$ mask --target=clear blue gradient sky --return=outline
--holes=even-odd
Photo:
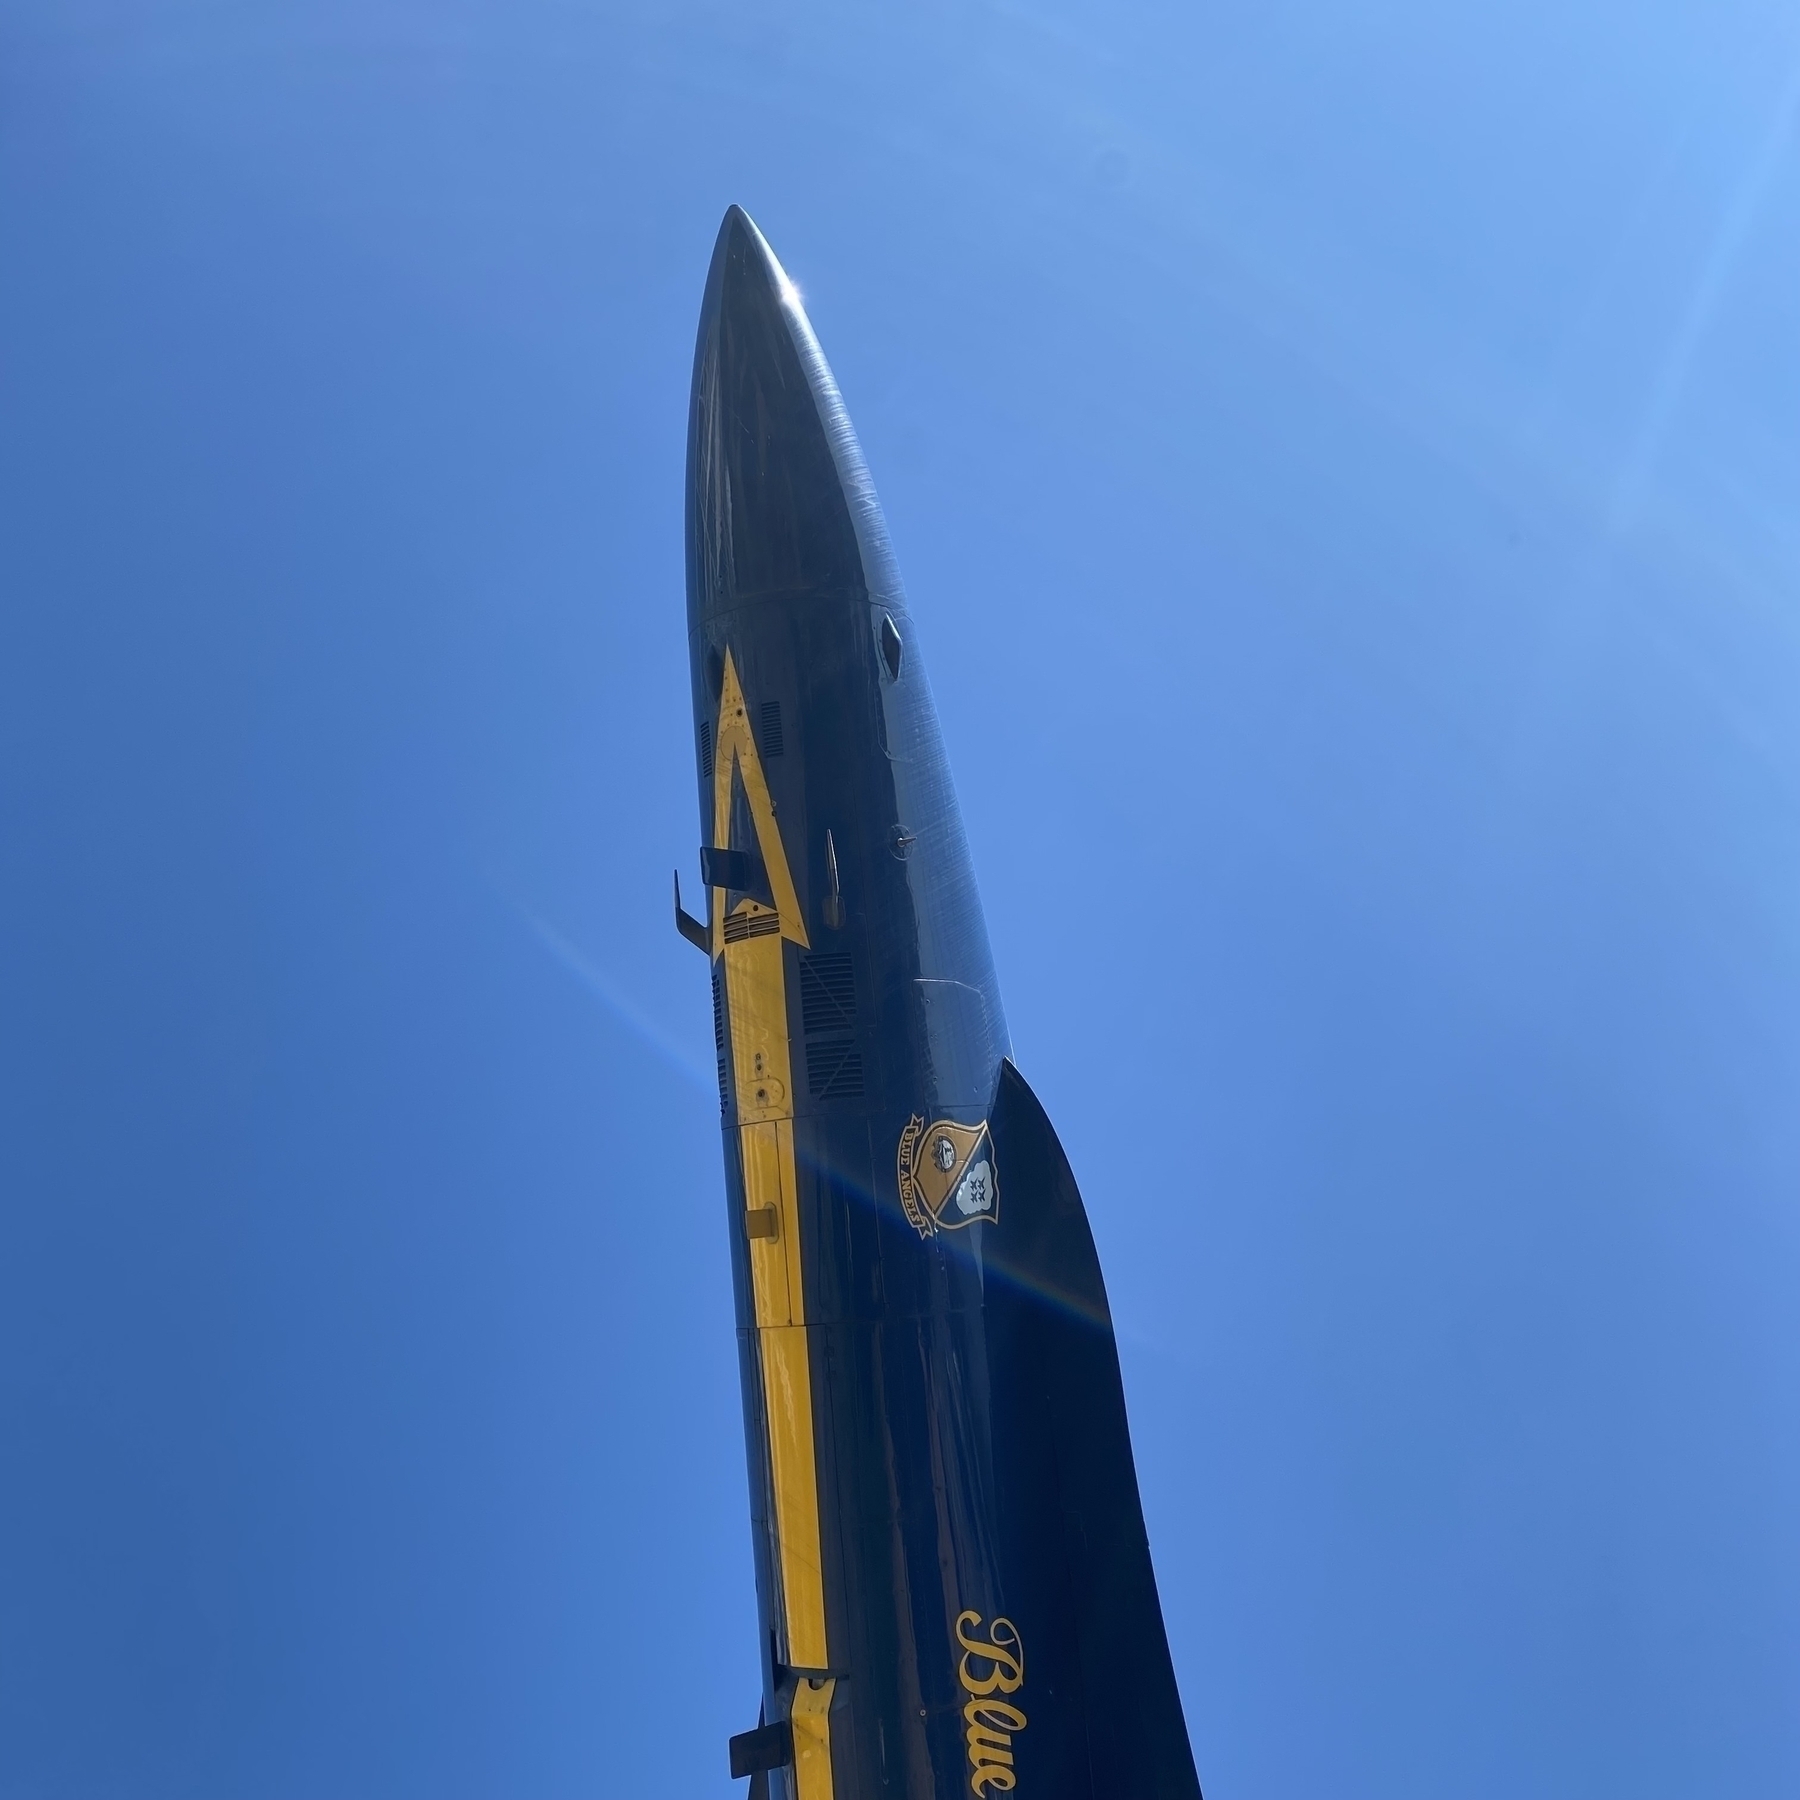
[[[756,1716],[749,1540],[704,968],[669,923],[668,873],[697,843],[682,603],[682,456],[695,310],[721,210],[746,204],[800,285],[864,441],[928,648],[1021,1064],[1051,1109],[1084,1185],[1108,1273],[1169,1629],[1208,1800],[1792,1799],[1800,1782],[1800,25],[1788,3],[966,6],[11,2],[0,16],[0,1797],[507,1800],[730,1795],[723,1739]]]

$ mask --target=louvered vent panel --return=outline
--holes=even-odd
[[[784,755],[784,739],[780,703],[777,699],[763,702],[760,709],[761,734],[761,746],[764,758],[776,758]]]
[[[856,1013],[856,996],[851,956],[847,952],[803,956],[800,960],[800,975],[803,1029],[808,1034],[843,1030],[854,1024]]]
[[[727,1068],[726,1060],[722,1056],[717,1063],[717,1070],[720,1104],[722,1114],[729,1112],[729,1102]]]
[[[728,944],[777,933],[780,928],[779,915],[772,911],[758,914],[733,914],[726,917],[723,936]]]
[[[713,750],[712,727],[710,721],[703,721],[700,726],[700,760],[703,779],[710,781],[713,774]]]
[[[861,1098],[864,1092],[863,1062],[860,1052],[851,1041],[812,1040],[806,1046],[809,1090],[814,1099],[825,1100]]]
[[[712,1003],[716,1054],[723,1059],[725,1052],[725,1038],[723,992],[722,982],[716,968],[712,977]]]

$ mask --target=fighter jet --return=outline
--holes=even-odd
[[[696,918],[674,894],[677,928],[709,957],[760,1630],[761,1722],[729,1740],[730,1767],[756,1800],[994,1800],[1198,1800],[1199,1790],[1145,1535],[1109,1305],[1077,1182],[1045,1112],[1014,1064],[989,943],[914,619],[857,437],[796,290],[749,216],[733,206],[721,226],[705,287],[690,397],[686,504],[687,599],[705,906]]]

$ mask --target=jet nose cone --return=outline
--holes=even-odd
[[[792,286],[768,242],[747,212],[735,202],[726,209],[715,245],[713,268],[732,271],[739,278],[752,271],[758,279],[766,281],[778,290],[791,290]]]
[[[741,208],[732,206],[722,222],[708,278],[695,357],[688,448],[688,549],[690,626],[735,607],[768,598],[865,599],[869,587],[845,475],[861,490],[868,485],[840,399],[796,292],[760,231]]]

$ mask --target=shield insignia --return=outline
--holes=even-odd
[[[995,1161],[987,1122],[972,1126],[942,1119],[928,1125],[922,1115],[914,1115],[901,1134],[897,1157],[900,1194],[908,1219],[923,1238],[937,1231],[958,1229],[979,1221],[998,1221],[998,1191]]]

